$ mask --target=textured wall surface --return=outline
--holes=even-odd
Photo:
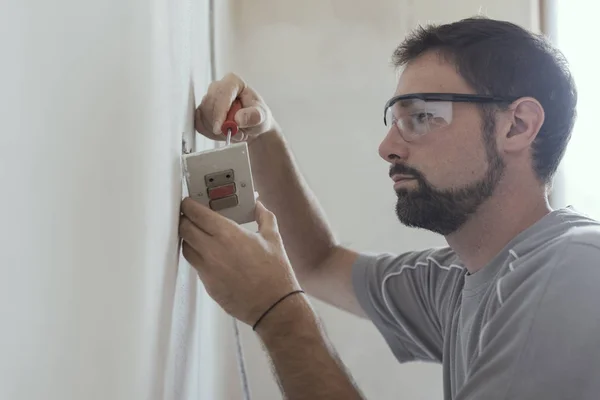
[[[199,364],[210,359],[210,346],[200,345],[200,339],[210,340],[210,332],[199,331],[207,302],[194,274],[185,263],[178,264],[177,222],[182,191],[180,165],[182,132],[193,133],[192,119],[196,98],[205,92],[208,76],[207,0],[152,1],[110,0],[101,2],[9,0],[2,3],[0,15],[0,46],[3,60],[0,66],[0,183],[3,194],[0,205],[0,398],[15,400],[186,399],[211,398],[212,367]]]

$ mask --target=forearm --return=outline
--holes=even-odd
[[[330,253],[336,242],[325,216],[316,199],[299,172],[290,150],[280,132],[273,131],[261,135],[249,143],[249,148],[253,178],[261,200],[277,217],[279,228],[288,255],[296,273],[302,282],[304,274],[322,262]]]
[[[319,399],[332,399],[357,400],[363,398],[330,345],[320,326],[317,318],[305,297],[301,295],[293,295],[278,304],[259,324],[257,331],[271,359],[275,374],[285,398],[290,400]]]

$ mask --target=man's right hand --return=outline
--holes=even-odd
[[[251,141],[263,133],[275,130],[277,126],[268,107],[259,94],[247,85],[242,78],[230,72],[220,80],[211,83],[195,114],[195,127],[197,131],[212,140],[225,140],[225,136],[221,131],[221,127],[232,104],[237,97],[241,100],[242,108],[235,115],[235,120],[240,130],[231,140],[236,141]]]

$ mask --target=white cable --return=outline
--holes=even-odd
[[[237,355],[238,367],[242,388],[243,396],[243,400],[250,400],[251,398],[247,375],[243,353],[241,338],[239,330],[238,323],[237,319],[233,318],[234,336],[235,334]]]
[[[247,376],[243,353],[243,348],[237,319],[233,318],[233,326],[236,345],[236,351],[239,373],[244,400],[251,400],[250,391]],[[216,50],[215,27],[215,4],[214,0],[209,0],[208,4],[209,10],[209,37],[210,71],[210,81],[216,81]],[[231,136],[230,133],[227,138],[228,145],[231,137]]]

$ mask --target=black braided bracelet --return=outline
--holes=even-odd
[[[257,326],[266,315],[278,304],[288,297],[294,294],[300,293],[304,293],[304,291],[302,290],[295,290],[285,295],[278,300],[265,311],[258,319],[255,323],[252,328],[255,332]]]

